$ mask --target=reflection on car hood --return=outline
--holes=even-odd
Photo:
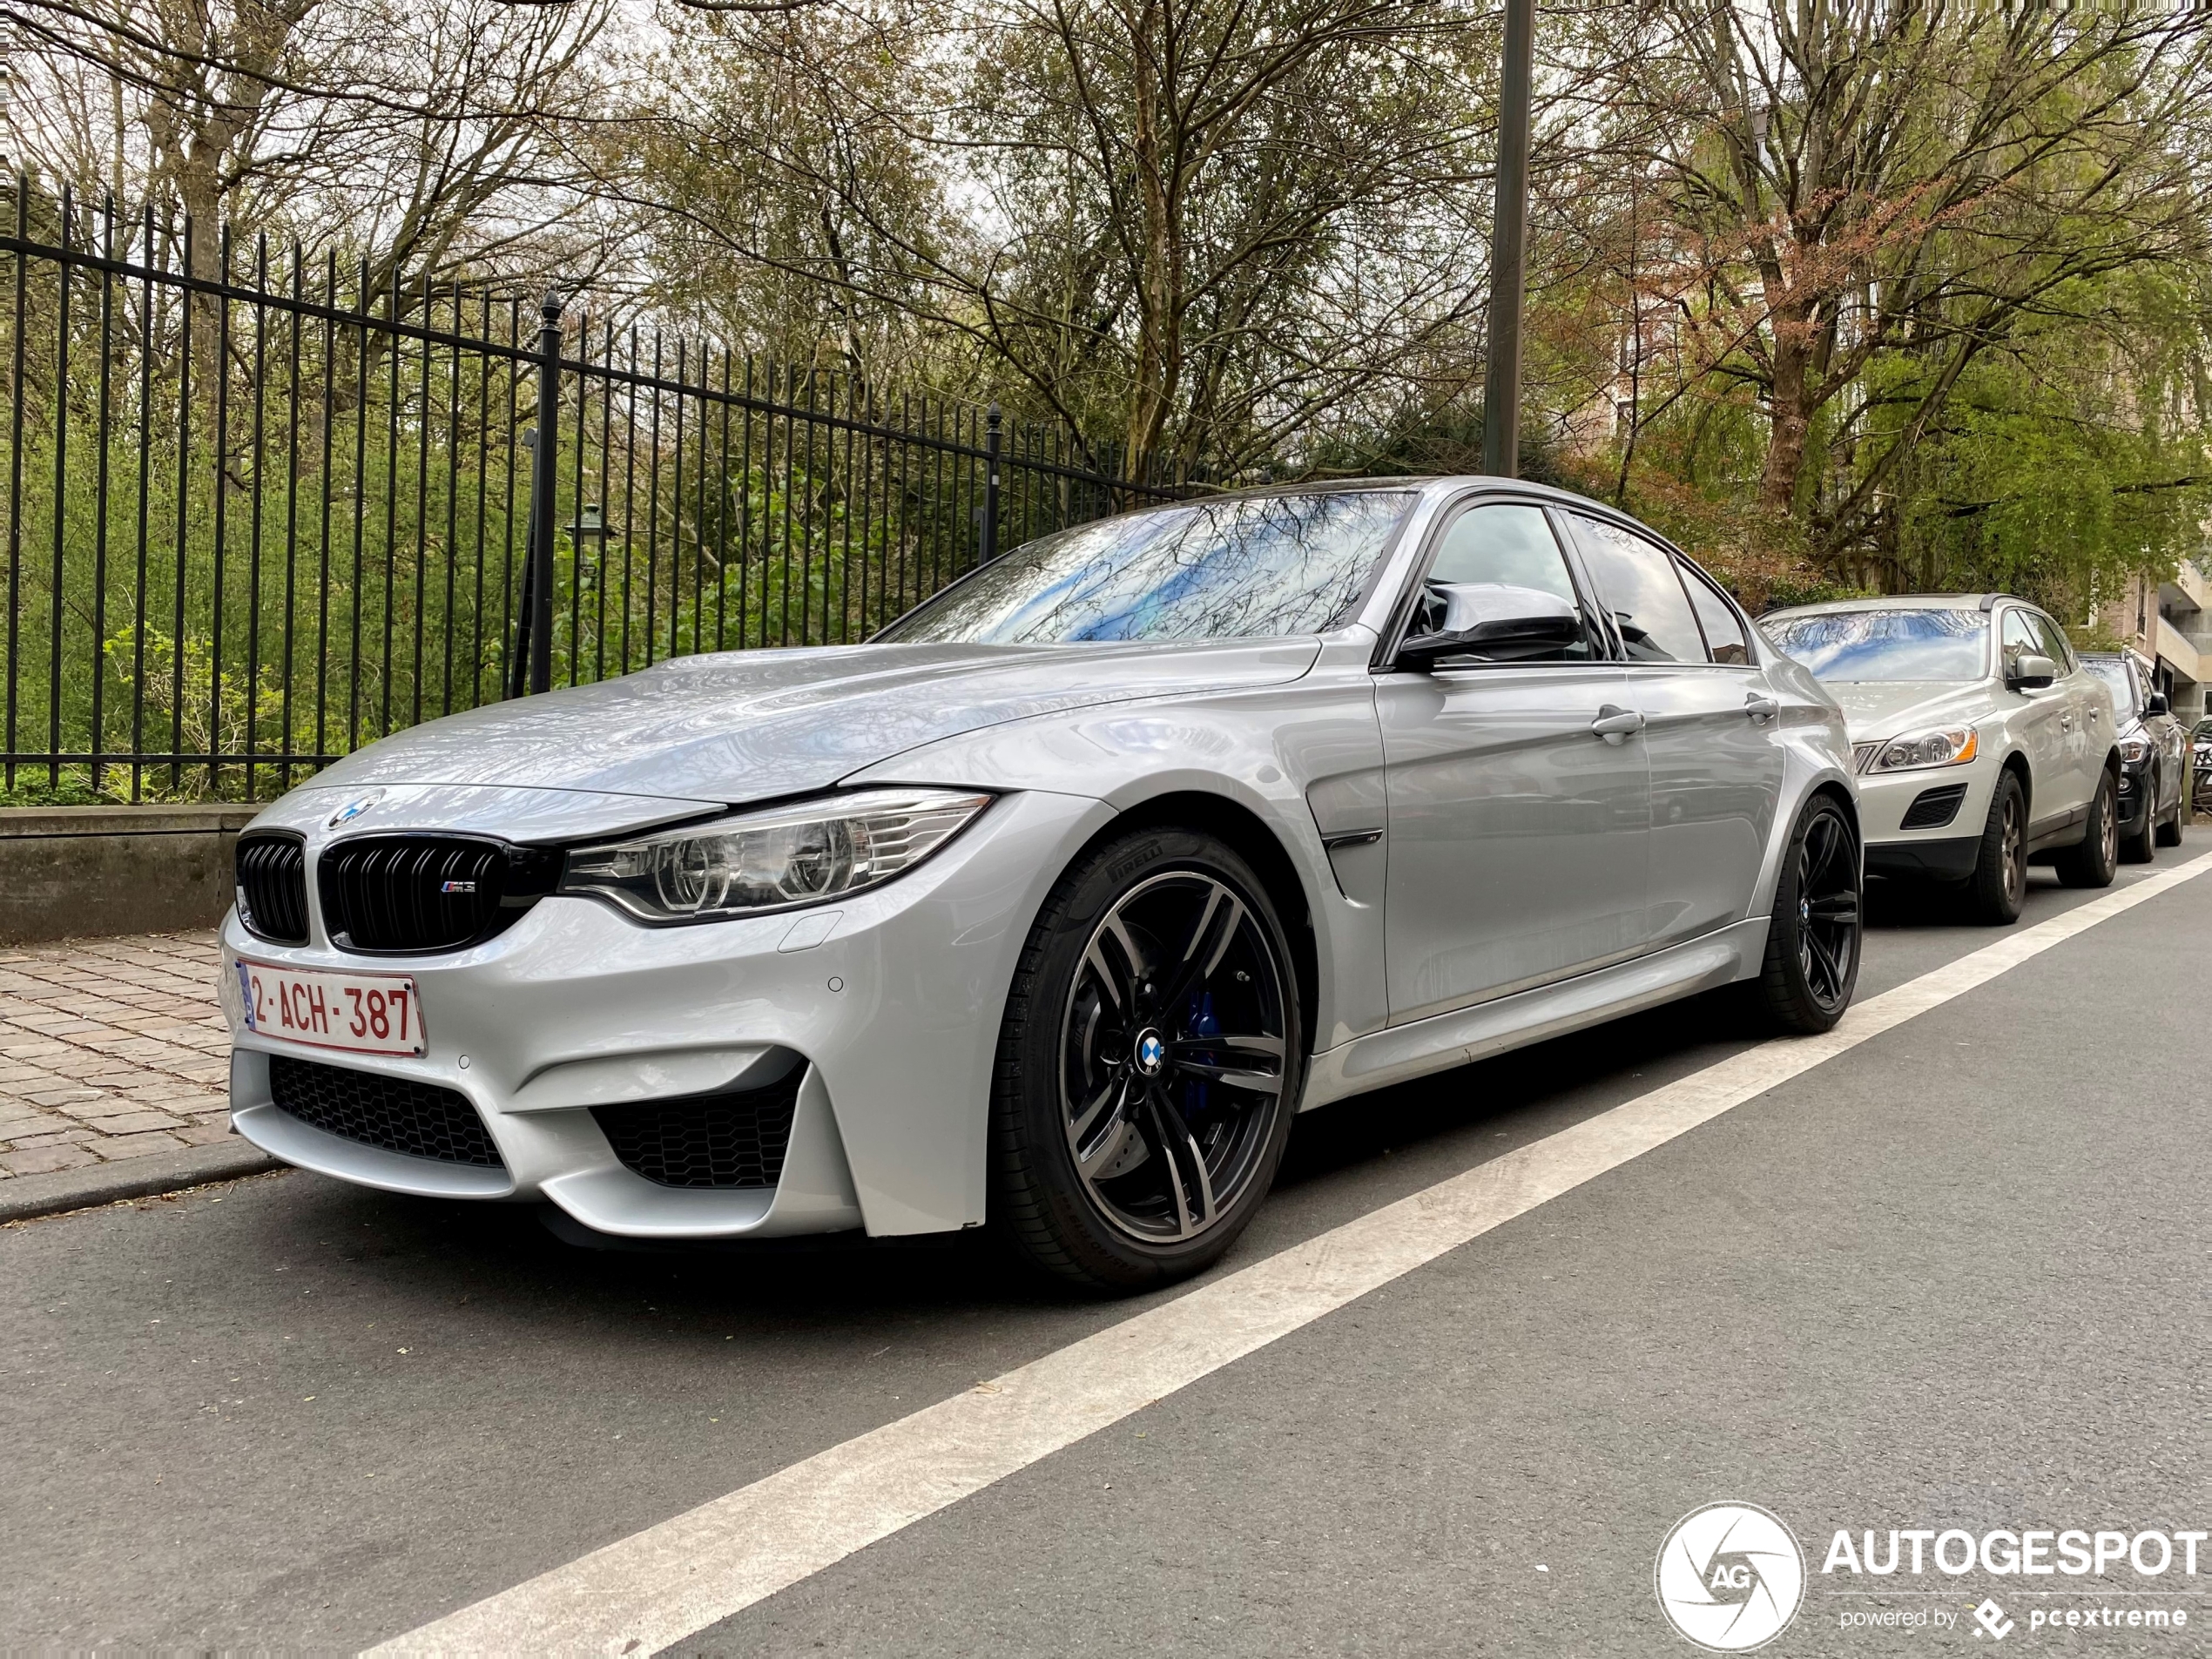
[[[1042,646],[897,644],[720,653],[679,658],[621,678],[496,705],[416,726],[370,745],[315,778],[318,787],[410,783],[510,785],[739,803],[821,788],[919,745],[1014,720],[1098,704],[1288,682],[1312,666],[1319,643],[1307,640]]]
[[[1987,688],[1980,683],[1922,681],[1875,682],[1822,682],[1844,711],[1849,736],[1855,742],[1883,739],[1914,729],[1952,722],[1972,723],[1988,714],[1990,706]]]

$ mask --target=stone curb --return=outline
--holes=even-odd
[[[145,1154],[110,1163],[71,1170],[12,1177],[0,1182],[0,1224],[14,1222],[251,1175],[284,1167],[280,1161],[242,1141]]]

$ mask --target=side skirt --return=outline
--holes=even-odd
[[[1356,1038],[1312,1057],[1300,1106],[1302,1110],[1491,1056],[1758,974],[1763,961],[1770,919],[1760,915],[1641,958],[1559,982]]]

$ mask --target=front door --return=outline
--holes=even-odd
[[[2023,704],[2014,723],[2029,759],[2032,778],[2030,810],[2031,834],[2063,825],[2088,799],[2068,739],[2077,714],[2064,678],[2044,688],[2010,688],[2013,664],[2023,654],[2047,655],[2047,643],[2040,637],[2031,612],[2013,606],[2004,612],[2000,641],[2007,696]],[[2054,663],[2062,676],[2065,665],[2060,658]]]
[[[1745,918],[1755,894],[1781,797],[1786,753],[1774,738],[1778,709],[1761,671],[1751,664],[1743,621],[1715,586],[1660,544],[1609,522],[1575,513],[1571,518],[1587,569],[1625,642],[1630,699],[1648,719],[1643,734],[1651,774],[1653,810],[1647,935],[1655,948],[1712,931]]]
[[[1642,742],[1634,732],[1596,732],[1592,725],[1627,712],[1624,670],[1608,659],[1605,637],[1576,589],[1543,509],[1489,500],[1463,510],[1443,528],[1426,577],[1429,583],[1495,583],[1541,589],[1585,605],[1586,638],[1531,660],[1449,659],[1433,672],[1386,671],[1377,681],[1389,798],[1386,925],[1388,994],[1393,1023],[1415,1020],[1634,955],[1642,949],[1650,792]]]

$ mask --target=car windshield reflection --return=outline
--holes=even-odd
[[[1092,523],[1027,543],[979,569],[877,635],[881,641],[1022,644],[1248,638],[1315,633],[1337,624],[1360,598],[1389,540],[1416,498],[1412,492],[1359,490],[1191,502]]]
[[[1945,607],[1787,614],[1761,618],[1759,628],[1777,648],[1802,664],[1820,679],[1842,682],[1972,680],[1986,673],[1988,617],[1980,611]]]

